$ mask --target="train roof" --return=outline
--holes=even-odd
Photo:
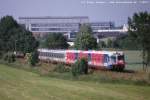
[[[74,52],[78,53],[82,52],[87,53],[93,53],[106,54],[110,55],[117,54],[123,55],[125,53],[122,51],[107,51],[101,50],[103,51],[90,50],[85,51],[81,50],[67,50],[67,52]]]
[[[45,52],[49,52],[60,53],[71,52],[78,53],[82,52],[87,53],[93,53],[106,54],[110,55],[117,54],[123,55],[124,54],[123,51],[109,51],[101,50],[103,51],[89,50],[85,51],[81,50],[68,50],[60,49],[56,50],[48,49],[38,49],[38,51]]]
[[[43,52],[48,52],[61,53],[65,53],[67,51],[65,50],[61,50],[63,49],[58,50],[48,49],[38,49],[38,51]]]

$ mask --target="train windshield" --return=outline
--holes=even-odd
[[[118,58],[118,60],[124,60],[124,55],[119,55]]]

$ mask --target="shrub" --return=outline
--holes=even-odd
[[[79,60],[74,64],[73,63],[72,70],[72,74],[73,76],[77,76],[83,74],[88,74],[88,64],[87,60],[82,58],[83,59]]]
[[[15,62],[15,55],[11,52],[7,52],[9,53],[4,54],[4,60],[8,62],[9,63]]]
[[[65,72],[69,72],[69,69],[68,68],[64,68],[66,67],[62,64],[58,64],[54,70],[55,71],[61,73]]]
[[[38,64],[39,60],[38,56],[39,56],[37,49],[36,51],[35,49],[35,51],[30,54],[32,55],[29,55],[29,61],[30,65],[35,66],[37,62]]]

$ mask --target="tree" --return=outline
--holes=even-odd
[[[97,48],[97,43],[96,39],[92,36],[92,30],[90,26],[85,24],[84,24],[80,26],[80,30],[78,34],[77,32],[77,37],[75,41],[75,48],[77,49],[84,50],[93,49]]]
[[[64,49],[68,48],[69,44],[68,46],[67,39],[60,33],[50,33],[46,39],[44,43],[44,44],[46,48],[55,49]]]
[[[149,14],[146,12],[142,12],[138,13],[135,13],[132,18],[128,18],[129,34],[133,39],[136,43],[142,47],[143,63],[143,69],[145,69],[150,62],[150,38],[149,40],[150,34],[150,14]]]
[[[27,31],[24,27],[22,27],[14,20],[12,16],[7,16],[3,17],[0,21],[0,50],[4,52],[7,52],[20,51],[24,53],[31,52],[35,50],[38,46],[38,43],[33,36],[31,32]]]
[[[98,46],[100,48],[106,48],[106,43],[103,41],[99,41]]]
[[[136,45],[138,44],[134,41],[133,40],[129,35],[127,35],[120,37],[116,38],[115,43],[115,47],[117,48],[129,50],[138,50],[136,49],[140,50],[141,49],[140,45]]]
[[[12,38],[13,39],[11,39],[14,45],[13,47],[15,50],[13,51],[22,51],[24,53],[28,53],[32,52],[36,50],[39,44],[38,42],[33,36],[31,32],[26,30],[22,28],[18,28],[16,31],[15,29],[16,33]]]
[[[7,52],[7,51],[11,51],[10,50],[12,46],[11,47],[12,42],[10,38],[16,33],[12,30],[14,30],[19,27],[19,26],[15,20],[14,21],[13,17],[9,16],[6,16],[4,17],[0,20],[0,40],[1,44],[0,45],[0,49]]]
[[[107,41],[107,46],[108,48],[112,48],[113,46],[113,40],[109,39]]]

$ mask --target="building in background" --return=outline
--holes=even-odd
[[[101,37],[102,38],[110,36],[115,36],[115,37],[126,34],[125,26],[123,27],[115,27],[114,23],[112,22],[90,22],[89,18],[86,16],[73,16],[71,17],[19,17],[19,23],[25,27],[27,29],[32,32],[34,36],[38,38],[39,37],[43,37],[47,35],[47,34],[54,33],[62,33],[65,37],[66,35],[67,39],[73,41],[76,37],[76,35],[79,30],[81,24],[89,24],[91,26],[93,33],[94,37],[96,37],[98,41]]]

